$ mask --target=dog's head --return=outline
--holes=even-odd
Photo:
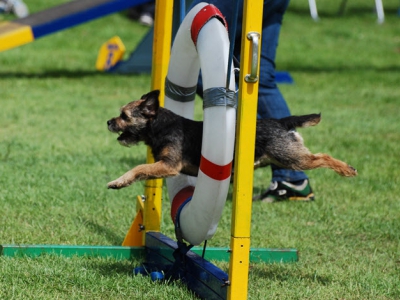
[[[142,96],[140,100],[134,101],[127,104],[120,109],[120,115],[107,121],[109,131],[120,134],[117,139],[121,145],[128,146],[133,145],[144,140],[144,134],[147,124],[157,116],[159,105],[159,90],[155,90]]]

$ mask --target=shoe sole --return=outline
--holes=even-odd
[[[291,201],[313,201],[315,200],[314,195],[312,192],[311,194],[310,194],[305,197],[289,197],[288,200]]]
[[[295,197],[291,197],[283,199],[277,199],[270,197],[265,198],[260,201],[262,202],[269,203],[278,202],[289,201],[308,202],[316,200],[313,193],[310,194],[304,197],[300,196]]]

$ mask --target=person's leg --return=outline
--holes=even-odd
[[[258,101],[258,118],[281,118],[290,116],[290,110],[276,83],[275,76],[275,63],[276,53],[283,16],[286,10],[289,0],[266,0],[264,4],[263,25],[262,34],[260,64],[259,98]],[[261,195],[254,198],[268,201],[272,201],[288,199],[291,200],[312,200],[314,197],[308,182],[308,177],[304,172],[285,169],[272,164],[272,178],[270,187]]]

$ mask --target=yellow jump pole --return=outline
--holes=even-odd
[[[165,80],[168,70],[170,55],[172,32],[173,0],[157,0],[156,2],[152,60],[152,71],[151,90],[160,89],[160,105],[164,106],[164,92]],[[162,212],[162,200],[161,202],[163,179],[157,179],[155,180],[146,180],[145,187],[144,197],[138,196],[137,205],[137,214],[128,232],[122,245],[125,246],[141,246],[145,245],[145,233],[151,231],[159,232]],[[147,163],[153,163],[154,159],[152,156],[150,147],[147,150]]]
[[[152,68],[152,77],[151,86],[152,90],[156,89],[160,89],[160,105],[164,106],[164,95],[165,79],[168,71],[168,67],[170,56],[172,29],[173,5],[173,0],[157,0],[156,3],[153,45]],[[147,180],[145,186],[145,196],[143,220],[145,232],[154,231],[160,231],[161,213],[162,179],[158,179],[154,180]],[[154,159],[151,154],[150,148],[147,152],[147,163],[153,163]],[[143,245],[145,236],[143,235]]]
[[[251,210],[252,202],[253,178],[253,173],[255,142],[255,133],[257,109],[258,89],[258,76],[262,22],[263,0],[244,0],[241,58],[239,89],[238,118],[238,125],[236,138],[235,161],[233,202],[232,215],[231,238],[230,246],[231,252],[229,274],[230,285],[228,289],[228,299],[247,299],[250,244]]]

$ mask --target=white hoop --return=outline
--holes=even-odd
[[[225,90],[229,49],[229,40],[225,21],[217,8],[206,3],[200,3],[189,12],[183,21],[177,33],[171,52],[171,56],[166,83],[165,107],[186,118],[193,119],[194,109],[194,99],[200,68],[202,72],[204,99],[202,155],[199,173],[197,178],[181,175],[167,179],[168,190],[172,205],[171,214],[175,223],[179,225],[183,239],[196,246],[214,235],[225,204],[229,186],[234,147],[236,110],[234,72],[233,66],[229,89]]]

